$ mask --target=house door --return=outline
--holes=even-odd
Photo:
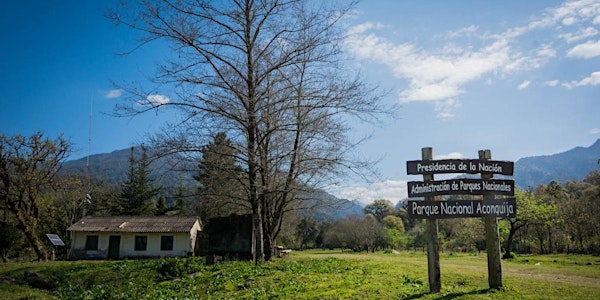
[[[109,237],[108,254],[108,258],[111,259],[119,259],[120,245],[120,236],[111,236]]]

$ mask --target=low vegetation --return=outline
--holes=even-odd
[[[600,257],[586,255],[531,255],[503,261],[504,286],[502,290],[488,290],[486,259],[484,254],[441,253],[442,293],[429,294],[428,284],[426,254],[421,252],[382,253],[358,253],[338,251],[293,251],[289,257],[268,262],[257,266],[252,262],[243,261],[223,262],[205,266],[203,258],[166,258],[145,260],[5,263],[0,265],[0,298],[5,299],[271,299],[275,298],[292,299],[521,299],[590,299],[600,297]]]

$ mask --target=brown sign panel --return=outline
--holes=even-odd
[[[434,174],[451,173],[484,174],[499,174],[513,176],[514,163],[510,161],[480,160],[481,159],[448,159],[446,160],[423,160],[407,161],[407,175]]]
[[[492,194],[499,195],[514,196],[514,180],[507,180],[491,179],[487,180],[479,179],[450,179],[452,180],[430,181],[412,181],[408,182],[408,197],[419,197],[443,195],[457,195],[461,194],[476,195]]]
[[[516,199],[514,198],[497,199],[485,201],[483,200],[465,200],[443,201],[408,201],[407,211],[410,217],[417,219],[455,218],[493,216],[503,218],[511,218],[516,217],[517,210],[516,203]]]

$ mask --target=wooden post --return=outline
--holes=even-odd
[[[440,265],[439,254],[438,224],[437,219],[436,219],[426,219],[426,226],[427,253],[428,259],[428,272],[430,292],[436,293],[441,291],[441,286]],[[426,147],[421,149],[422,151],[422,160],[433,160],[432,147]],[[433,174],[424,174],[423,178],[425,182],[434,180]],[[436,196],[425,197],[425,201],[434,201]]]
[[[501,267],[500,244],[497,216],[485,216],[484,220],[486,243],[487,258],[488,266],[488,279],[489,287],[493,289],[500,289],[502,286],[502,272]],[[491,150],[480,150],[478,152],[480,160],[491,160]],[[494,195],[491,193],[484,194],[484,203],[494,199]],[[484,180],[493,178],[493,174],[482,174],[481,177]]]

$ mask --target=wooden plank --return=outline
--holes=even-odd
[[[439,174],[490,174],[513,175],[514,167],[514,162],[508,161],[500,161],[476,159],[447,159],[445,160],[415,160],[406,162],[407,172],[408,175]]]
[[[426,222],[427,259],[428,263],[428,279],[430,292],[435,293],[439,293],[441,290],[441,275],[440,266],[439,249],[438,226],[438,221],[435,219],[427,219]],[[433,156],[432,148],[427,147],[421,149],[423,160],[431,160]],[[435,180],[432,172],[431,174],[423,174],[423,180],[426,182]],[[435,196],[428,196],[424,199],[428,201],[435,201]]]
[[[443,195],[483,195],[487,193],[492,193],[496,195],[514,196],[515,185],[514,184],[514,180],[507,180],[491,179],[487,180],[477,179],[449,179],[451,180],[431,181],[424,182],[422,181],[410,181],[407,183],[408,191],[408,197],[419,197]]]
[[[484,219],[484,223],[486,242],[486,246],[488,266],[488,284],[491,289],[498,289],[502,288],[502,273],[500,252],[501,250],[497,217],[493,216],[486,216]],[[478,153],[480,160],[491,160],[491,150],[480,150]],[[493,193],[485,193],[483,200],[485,204],[495,202],[495,197]],[[481,176],[482,180],[490,180],[494,176],[491,174],[482,174]]]

